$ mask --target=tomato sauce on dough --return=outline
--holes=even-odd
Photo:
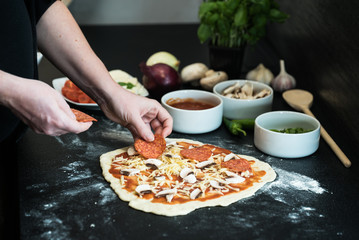
[[[167,202],[166,197],[155,197],[155,193],[148,193],[143,195],[142,198],[150,200],[154,203],[168,204],[170,205],[181,204],[192,201],[206,201],[212,199],[214,199],[230,194],[238,192],[232,189],[227,192],[223,192],[222,194],[214,192],[210,192],[208,188],[205,193],[205,197],[198,198],[193,200],[186,197],[180,195],[176,195],[171,202]],[[121,177],[124,177],[126,184],[122,187],[129,192],[134,192],[138,184],[137,176],[123,176],[117,168],[116,170],[116,166],[112,164],[109,172],[116,178],[121,179]],[[238,188],[242,191],[251,187],[255,183],[260,182],[262,177],[267,174],[265,170],[256,171],[252,170],[252,175],[245,180],[244,182],[235,184],[229,184],[234,188]],[[125,152],[115,156],[117,157],[122,156],[120,157],[129,158],[128,154]],[[147,172],[143,172],[141,173],[147,176],[151,174],[152,170],[150,168]],[[173,181],[181,178],[178,176],[172,175]],[[250,165],[254,164],[254,160],[248,160],[248,164]],[[222,150],[222,147],[217,149],[218,150]],[[205,145],[208,147],[213,145]],[[181,146],[184,142],[181,142]]]
[[[201,101],[190,98],[180,99],[181,98],[172,99],[172,98],[166,101],[167,104],[173,107],[186,110],[203,110],[211,108],[213,108],[215,105]]]

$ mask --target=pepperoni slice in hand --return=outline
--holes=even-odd
[[[212,154],[211,150],[205,147],[195,147],[197,148],[185,149],[181,150],[180,152],[183,157],[195,160],[200,161],[200,162],[208,160],[209,156],[210,158]]]
[[[134,144],[136,151],[146,158],[156,158],[160,156],[164,151],[166,147],[166,142],[164,138],[160,135],[155,133],[154,138],[155,138],[152,142],[148,142],[142,139],[137,139]]]
[[[221,163],[221,165],[223,168],[227,168],[231,171],[236,172],[244,172],[248,170],[249,172],[253,172],[252,171],[250,164],[247,160],[239,158],[240,159],[234,159],[224,162]]]
[[[72,112],[75,114],[76,118],[77,121],[80,122],[87,122],[96,121],[98,120],[94,118],[87,114],[76,109],[71,108]]]

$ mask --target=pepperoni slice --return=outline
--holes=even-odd
[[[62,95],[69,99],[69,100],[74,101],[76,102],[77,100],[77,92],[71,89],[67,88],[64,87],[62,90]]]
[[[146,158],[156,158],[160,156],[164,151],[166,147],[166,142],[164,138],[160,135],[156,134],[154,135],[155,139],[151,142],[148,142],[142,139],[137,139],[134,144],[136,151]]]
[[[210,158],[212,154],[211,150],[205,147],[195,147],[197,148],[184,149],[180,151],[180,152],[183,157],[195,160],[200,161],[200,162],[208,160],[209,156]]]
[[[200,145],[186,142],[177,142],[177,144],[187,149],[192,146],[198,146]]]
[[[72,112],[75,114],[76,118],[77,121],[80,122],[87,122],[96,121],[98,120],[94,118],[87,114],[76,109],[71,108]]]
[[[207,144],[206,144],[202,146],[209,149],[213,152],[214,156],[215,155],[223,153],[226,154],[226,155],[231,153],[231,151],[224,148],[218,147],[213,145]]]
[[[80,90],[72,81],[68,80],[67,79],[64,85],[64,88],[71,89],[76,91]]]
[[[95,103],[88,95],[83,92],[80,92],[78,95],[78,102],[81,103]]]
[[[79,88],[71,81],[69,80],[67,80],[64,85],[61,91],[63,96],[64,96],[70,100],[73,101],[80,103],[95,103],[92,99]]]
[[[240,159],[234,159],[224,162],[221,163],[221,165],[223,168],[227,168],[231,171],[236,172],[244,172],[248,170],[250,172],[252,172],[252,170],[249,162],[246,160],[242,158],[238,158]]]

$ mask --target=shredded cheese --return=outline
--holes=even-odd
[[[224,195],[223,194],[231,190],[240,191],[240,189],[233,187],[225,181],[225,179],[229,170],[221,167],[221,162],[228,158],[231,153],[227,155],[223,153],[211,156],[208,160],[213,160],[215,164],[200,169],[195,166],[200,162],[199,161],[183,158],[179,152],[184,148],[176,143],[172,143],[167,145],[166,149],[162,155],[157,159],[164,162],[157,167],[158,168],[153,170],[143,162],[145,160],[141,155],[135,154],[127,158],[122,157],[121,155],[114,158],[112,163],[116,170],[135,169],[139,170],[140,172],[136,173],[138,185],[143,185],[147,184],[151,186],[154,193],[157,194],[165,189],[172,189],[176,190],[175,196],[183,198],[189,199],[191,192],[198,188],[201,192],[201,197],[205,197],[207,193]],[[186,183],[180,176],[180,171],[185,168],[191,168],[197,179],[196,183],[190,184]],[[252,174],[248,171],[241,173],[242,178],[243,177],[247,178]],[[210,181],[215,181],[219,183],[220,188],[216,188],[211,185]],[[123,175],[120,180],[122,186],[126,186],[126,181]],[[172,197],[167,197],[167,200],[172,200]]]

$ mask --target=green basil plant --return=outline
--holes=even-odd
[[[232,48],[239,47],[246,45],[247,43],[253,45],[266,34],[266,26],[268,22],[274,22],[283,23],[289,16],[285,13],[279,10],[279,5],[273,0],[206,0],[200,5],[199,14],[200,24],[197,31],[198,38],[202,44],[209,39],[212,45]]]

